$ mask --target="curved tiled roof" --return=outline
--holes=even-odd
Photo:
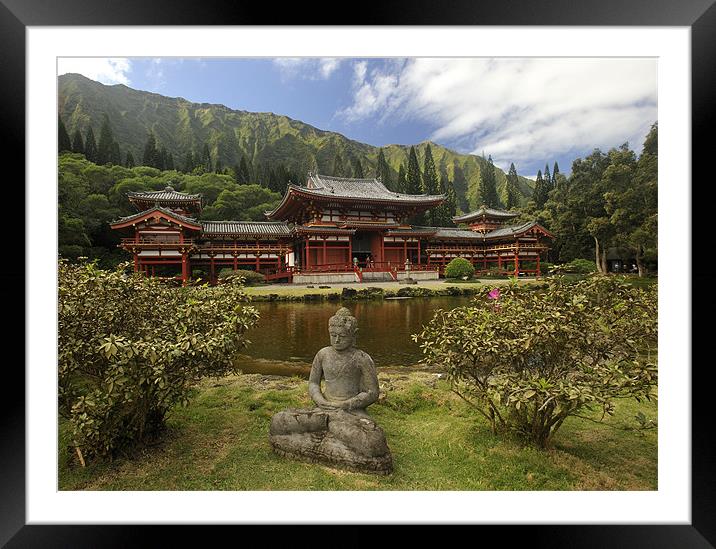
[[[197,194],[193,195],[176,191],[171,186],[167,186],[165,189],[157,191],[131,191],[127,193],[128,199],[136,199],[146,201],[161,201],[184,202],[193,202],[201,200],[201,194]]]
[[[156,206],[133,215],[121,217],[117,220],[109,223],[112,225],[116,225],[121,224],[144,217],[148,214],[157,211],[162,213],[169,217],[189,225],[200,226],[200,222],[195,219],[181,215],[169,209],[160,206]]]
[[[250,235],[275,237],[290,236],[291,232],[290,228],[286,222],[266,222],[244,221],[201,221],[203,235]]]
[[[377,179],[360,179],[335,177],[316,174],[310,174],[306,187],[292,187],[313,194],[331,197],[360,198],[374,200],[406,201],[415,202],[432,201],[444,199],[444,195],[414,195],[397,193],[388,189]]]
[[[444,238],[462,238],[478,240],[485,240],[489,239],[513,236],[520,234],[539,224],[535,221],[530,221],[520,225],[504,227],[483,234],[479,232],[468,229],[444,227],[436,228],[436,232],[433,238],[437,239]]]
[[[497,219],[510,219],[518,216],[518,213],[510,212],[504,210],[494,209],[483,205],[478,210],[459,216],[455,216],[452,218],[454,222],[458,223],[463,222],[467,222],[479,217],[483,217]]]

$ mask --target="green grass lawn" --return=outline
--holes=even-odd
[[[656,422],[657,404],[618,401],[615,414],[603,426],[578,418],[569,418],[556,436],[553,448],[545,451],[527,446],[513,436],[493,436],[486,422],[477,413],[449,391],[447,383],[430,372],[399,369],[379,373],[382,398],[368,410],[384,430],[394,459],[394,473],[386,477],[340,471],[329,467],[289,460],[273,454],[268,443],[268,425],[273,414],[288,407],[310,407],[306,379],[250,374],[202,381],[189,407],[173,409],[168,419],[168,429],[160,443],[107,463],[91,464],[83,468],[67,450],[69,439],[65,423],[60,425],[59,464],[59,490],[657,490],[657,429],[641,433],[611,428],[634,425],[633,416],[639,411]]]

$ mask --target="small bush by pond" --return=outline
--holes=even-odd
[[[475,269],[471,262],[466,259],[458,257],[450,261],[445,268],[445,277],[451,279],[470,279],[474,276]]]

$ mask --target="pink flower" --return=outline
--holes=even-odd
[[[488,293],[488,298],[497,300],[500,296],[500,293],[499,288],[495,288]]]

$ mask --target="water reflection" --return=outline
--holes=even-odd
[[[330,344],[327,327],[329,319],[342,304],[336,303],[266,303],[255,303],[261,315],[259,322],[248,334],[251,344],[239,360],[243,370],[284,375],[307,375],[312,360],[319,349]],[[400,300],[383,300],[343,303],[359,321],[357,346],[371,355],[377,367],[386,366],[402,366],[416,364],[421,358],[420,348],[410,338],[411,334],[419,332],[424,324],[431,319],[436,308],[450,309],[470,302],[468,297],[447,297],[426,299],[416,298]]]

